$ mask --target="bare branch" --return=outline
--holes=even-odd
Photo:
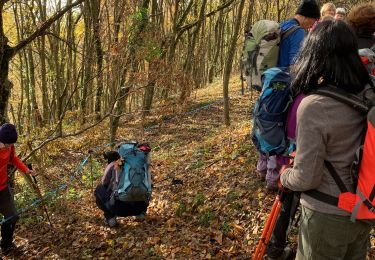
[[[56,21],[63,16],[63,15],[74,7],[84,2],[86,0],[77,0],[77,1],[69,5],[68,5],[58,12],[56,13],[47,20],[37,29],[29,36],[25,39],[20,42],[14,47],[12,49],[12,56],[13,56],[30,43],[36,38],[40,36]]]
[[[235,0],[228,0],[228,1],[220,6],[216,9],[204,15],[203,19],[199,19],[189,24],[185,25],[180,28],[179,27],[178,34],[178,38],[186,31],[197,25],[200,22],[209,17],[226,8],[230,6]]]

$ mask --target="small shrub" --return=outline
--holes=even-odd
[[[183,215],[186,211],[186,205],[184,203],[180,202],[176,210],[176,212],[175,212],[178,217],[182,217]]]
[[[199,219],[199,223],[203,226],[208,227],[210,223],[215,217],[214,213],[210,210],[210,209],[202,213],[202,215],[200,215]]]
[[[204,204],[205,200],[205,198],[204,194],[200,193],[198,193],[194,198],[192,204],[193,209],[195,209]]]

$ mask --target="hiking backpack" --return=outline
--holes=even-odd
[[[371,76],[374,77],[375,77],[375,45],[374,45],[370,48],[359,49],[359,54],[363,63]]]
[[[252,140],[258,151],[263,154],[268,156],[275,155],[289,154],[290,151],[289,146],[289,142],[286,133],[286,121],[289,108],[293,101],[293,98],[290,89],[291,78],[286,68],[280,68],[276,67],[267,70],[263,73],[262,78],[263,88],[256,102],[253,112],[253,119]]]
[[[309,196],[344,210],[351,213],[351,221],[360,220],[372,220],[371,223],[375,220],[375,203],[374,199],[375,195],[375,111],[375,88],[370,88],[364,93],[363,98],[346,92],[333,86],[321,87],[313,93],[316,94],[330,97],[350,106],[362,113],[367,114],[366,128],[366,132],[363,137],[362,141],[351,167],[351,171],[354,187],[354,193],[349,191],[337,173],[331,162],[325,161],[324,163],[335,182],[338,186],[341,192],[338,198],[329,195],[316,190],[311,190],[304,193]],[[369,91],[373,91],[373,96],[368,97]]]
[[[244,72],[248,88],[253,88],[261,91],[261,76],[264,71],[277,65],[279,54],[279,45],[281,41],[301,27],[297,25],[292,26],[282,33],[280,35],[280,26],[278,22],[267,20],[261,20],[252,25],[250,32],[246,36],[241,59],[241,65]]]
[[[116,180],[117,188],[114,192],[115,198],[121,201],[142,201],[149,202],[152,190],[151,181],[151,176],[149,170],[149,158],[151,149],[148,144],[143,144],[139,145],[135,142],[131,143],[124,143],[119,146],[118,153],[120,154],[122,163],[120,169],[116,173]]]

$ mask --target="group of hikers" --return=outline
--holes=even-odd
[[[371,77],[374,70],[359,54],[359,50],[375,48],[375,3],[363,4],[353,7],[347,15],[344,8],[337,8],[331,3],[324,4],[321,10],[315,0],[303,0],[293,18],[282,23],[263,23],[262,28],[277,28],[272,32],[263,36],[261,40],[268,42],[277,42],[277,61],[272,68],[268,68],[259,80],[246,77],[252,83],[260,85],[261,97],[269,87],[282,92],[287,85],[292,97],[285,110],[285,124],[276,124],[288,138],[287,147],[283,138],[283,148],[278,147],[272,152],[263,152],[264,142],[257,140],[256,129],[253,134],[260,156],[257,166],[258,175],[266,181],[266,188],[271,191],[279,189],[285,194],[283,204],[270,240],[267,246],[267,259],[288,259],[292,254],[291,248],[287,247],[287,233],[293,211],[301,204],[301,215],[296,259],[365,259],[367,251],[372,222],[355,219],[351,213],[334,204],[327,202],[325,198],[335,201],[343,190],[353,194],[357,183],[352,177],[352,166],[356,159],[357,150],[364,142],[364,133],[370,133],[371,124],[366,127],[366,115],[370,123],[374,121],[374,113],[362,113],[332,96],[322,94],[321,88],[346,93],[348,97],[363,97],[367,100],[375,100],[375,87]],[[137,220],[143,220],[151,197],[150,145],[132,142],[121,144],[117,150],[105,153],[107,164],[101,182],[95,190],[96,204],[103,212],[106,225],[113,227],[118,224],[116,216],[135,216]],[[6,220],[1,227],[1,248],[4,255],[16,248],[12,238],[18,217],[11,188],[8,184],[7,164],[12,164],[21,171],[35,176],[36,172],[28,168],[17,156],[14,148],[18,135],[14,125],[7,123],[0,126],[0,212]],[[267,121],[262,121],[261,111],[268,108],[258,105],[254,110],[254,127],[263,128]],[[371,204],[375,194],[375,183],[369,183],[372,187],[372,198],[364,198],[361,202],[369,202],[368,209],[374,214],[375,209]],[[274,139],[279,136],[273,132],[269,139]],[[254,30],[258,27],[254,25],[251,34],[254,39]],[[256,47],[257,55],[264,49]],[[257,56],[249,55],[247,61]],[[257,68],[254,75],[260,76]],[[355,213],[361,213],[360,207]]]
[[[365,259],[370,242],[369,235],[375,219],[375,209],[372,201],[375,194],[375,166],[370,158],[375,159],[375,112],[372,108],[375,104],[375,52],[375,2],[354,6],[347,15],[344,8],[336,8],[333,3],[325,3],[321,9],[315,0],[304,0],[299,6],[293,18],[280,24],[266,20],[259,21],[253,25],[244,46],[243,62],[249,87],[261,91],[254,109],[252,139],[259,152],[259,159],[257,163],[257,172],[260,178],[266,182],[266,190],[283,192],[281,209],[266,249],[268,259],[289,259],[295,253],[287,245],[287,239],[290,223],[297,208],[301,203],[301,213],[296,259]],[[278,50],[276,63],[270,66],[273,48],[272,41],[277,41]],[[365,174],[373,179],[361,180]],[[274,37],[276,30],[279,38]]]

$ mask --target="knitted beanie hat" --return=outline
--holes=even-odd
[[[17,142],[18,136],[15,126],[13,124],[5,123],[0,128],[0,142],[4,143],[5,144],[12,144]]]
[[[306,17],[311,18],[319,19],[320,17],[320,8],[318,4],[317,4],[315,0],[303,0],[303,1],[299,7],[298,8],[296,14],[299,14]]]

